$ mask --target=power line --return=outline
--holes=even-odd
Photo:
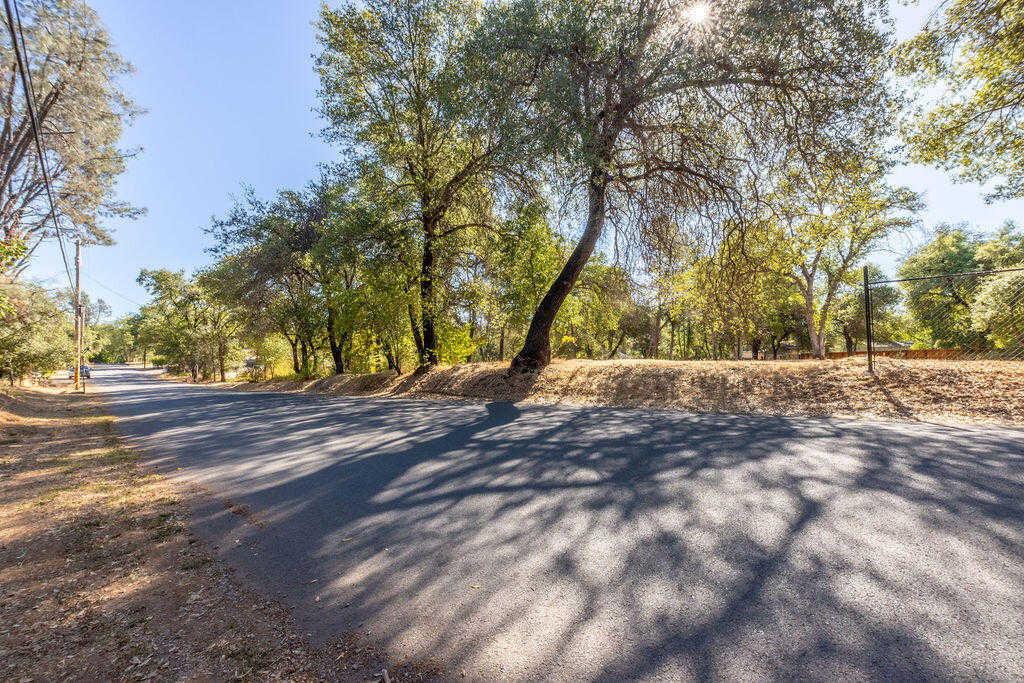
[[[85,277],[112,293],[137,306],[142,307],[142,304],[127,296],[112,288],[93,277],[85,273]]]
[[[9,0],[4,0],[8,26],[26,100],[26,105],[32,128],[35,145],[51,210],[50,215],[53,221],[62,258],[70,286],[74,289],[74,283],[62,238],[62,232],[60,227],[47,164],[40,137],[40,132],[34,104],[35,100],[34,91],[26,65],[28,58],[24,42],[22,26],[16,0],[14,13]],[[19,33],[23,40],[19,44]]]

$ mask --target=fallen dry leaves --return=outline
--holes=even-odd
[[[99,399],[52,388],[0,391],[0,680],[235,680],[420,680],[441,678],[441,671],[419,665],[393,665],[380,650],[346,633],[325,646],[313,647],[282,607],[243,587],[188,528],[189,491],[139,466],[135,454],[123,446]],[[234,513],[248,515],[248,511],[225,500]]]

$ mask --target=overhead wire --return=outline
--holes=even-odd
[[[85,273],[85,277],[92,281],[96,284],[110,292],[135,305],[141,307],[144,305],[112,288],[95,278]]]

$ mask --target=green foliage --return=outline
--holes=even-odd
[[[134,336],[123,320],[100,325],[91,329],[94,341],[92,352],[85,355],[90,362],[109,363],[126,363],[133,360],[135,340]]]
[[[222,273],[214,270],[202,272],[193,278],[185,278],[184,273],[165,270],[142,270],[138,278],[139,284],[146,288],[154,300],[146,315],[156,323],[147,330],[156,352],[165,358],[172,370],[187,370],[194,380],[211,378],[218,374],[223,381],[229,363],[238,358],[237,333],[241,326],[237,310],[223,300],[222,283],[218,280]]]
[[[72,338],[73,334],[73,323],[57,304],[43,289],[30,285],[8,284],[0,284],[0,291],[7,300],[7,310],[0,313],[0,372],[12,382],[33,372],[46,373],[52,372],[73,362]]]
[[[22,258],[26,251],[25,241],[12,237],[10,238],[0,239],[0,282],[5,282],[10,280],[8,273]],[[4,293],[0,291],[0,317],[12,312],[8,296]]]
[[[999,309],[999,295],[994,291],[987,294],[986,313],[975,312],[979,284],[983,287],[994,281],[975,277],[958,277],[915,280],[901,284],[910,318],[919,346],[949,348],[953,347],[982,348],[990,344],[985,326],[977,324],[979,320],[992,320],[991,311]],[[898,270],[900,278],[922,278],[951,273],[967,273],[988,269],[1014,267],[1024,263],[1024,239],[1011,223],[1003,227],[996,235],[986,240],[958,228],[940,227],[934,239],[906,259]]]
[[[1024,349],[1024,271],[1014,271],[994,276],[981,285],[972,307],[971,316],[974,329],[985,333],[1000,348]]]
[[[937,165],[956,172],[960,180],[971,182],[998,181],[992,198],[1018,197],[1024,194],[1024,117],[1021,96],[1024,80],[1024,5],[1021,0],[955,0],[945,3],[918,35],[900,47],[902,73],[912,76],[927,103],[905,122],[904,131],[914,161]]]

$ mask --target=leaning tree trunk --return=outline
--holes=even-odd
[[[388,365],[388,369],[393,371],[400,375],[402,371],[396,354],[388,341],[381,339],[380,341],[385,358]]]
[[[561,271],[543,298],[534,314],[522,348],[511,363],[509,373],[535,373],[550,363],[551,356],[550,341],[550,332],[558,311],[575,284],[579,276],[590,257],[602,232],[605,219],[605,203],[607,187],[605,164],[598,164],[590,174],[588,217],[583,235]]]
[[[614,344],[610,349],[605,359],[613,359],[618,352],[624,340],[625,332],[620,332],[617,340]]]

